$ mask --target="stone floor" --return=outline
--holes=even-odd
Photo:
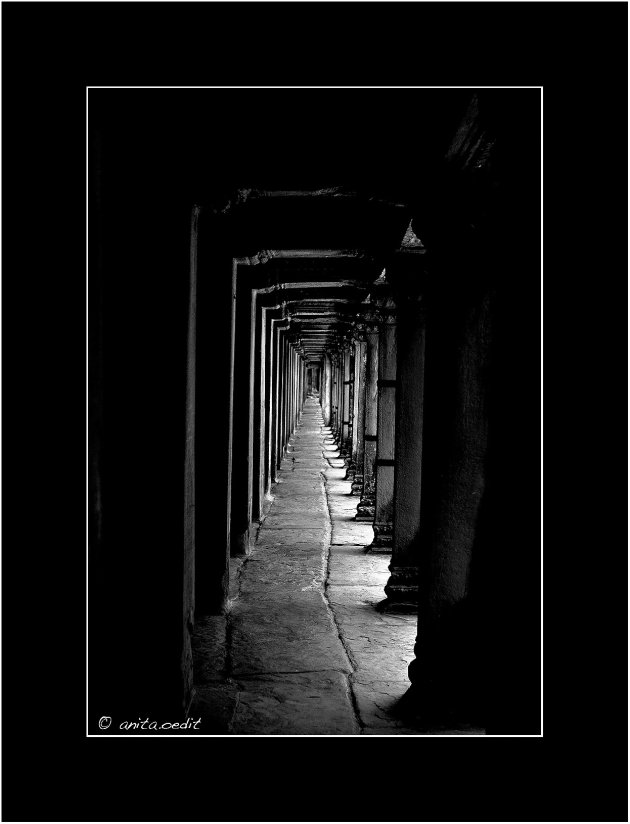
[[[364,553],[373,536],[371,525],[354,521],[358,497],[350,495],[350,482],[343,480],[346,471],[322,418],[318,401],[308,397],[299,426],[282,465],[271,504],[260,527],[250,555],[232,562],[230,607],[226,617],[209,617],[197,625],[194,643],[196,692],[189,715],[202,718],[199,733],[231,735],[378,735],[476,734],[472,731],[422,731],[406,728],[389,712],[408,687],[407,666],[413,657],[417,616],[377,612],[374,606],[383,600],[390,556]]]

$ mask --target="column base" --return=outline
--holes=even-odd
[[[372,543],[364,550],[369,553],[391,553],[393,548],[393,525],[390,523],[384,523],[374,523],[373,528],[375,535]]]
[[[389,569],[391,574],[384,589],[387,599],[378,606],[383,611],[417,612],[419,600],[419,568],[415,566],[399,566],[390,564]]]
[[[351,494],[353,495],[362,496],[364,486],[363,481],[363,476],[355,473],[352,484],[351,490]]]
[[[375,517],[375,505],[373,500],[365,497],[357,506],[357,512],[355,516],[355,521],[364,522],[373,522]]]
[[[250,531],[249,529],[241,533],[232,537],[230,548],[230,556],[235,557],[246,556],[250,554]]]
[[[418,603],[413,601],[400,601],[390,600],[390,598],[386,598],[374,607],[378,612],[387,614],[391,613],[396,614],[418,614]]]
[[[354,462],[350,458],[350,460],[347,466],[347,471],[345,477],[342,479],[348,481],[353,481],[355,477],[356,473],[356,466]]]

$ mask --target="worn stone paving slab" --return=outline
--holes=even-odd
[[[263,525],[259,533],[258,540],[261,544],[268,542],[275,544],[293,545],[299,543],[318,543],[322,544],[327,534],[326,528],[316,529],[309,528],[307,529],[282,529],[281,527],[273,528],[267,528]]]
[[[286,541],[272,542],[265,540],[264,544],[264,548],[257,548],[255,552],[246,559],[248,564],[253,563],[258,563],[264,565],[275,557],[282,559],[290,556],[287,554],[295,552],[306,553],[316,552],[321,554],[322,550],[322,542],[310,542],[306,541],[296,542],[295,545],[288,545]],[[277,535],[272,537],[278,537]]]
[[[389,575],[390,556],[364,553],[373,538],[372,524],[353,521],[359,496],[350,495],[351,481],[343,480],[348,470],[322,424],[320,406],[308,399],[299,428],[282,463],[279,478],[265,504],[265,515],[249,557],[231,561],[230,610],[226,625],[225,617],[198,627],[194,649],[197,690],[193,706],[202,714],[206,733],[238,735],[403,735],[444,734],[406,728],[392,711],[409,686],[407,667],[413,657],[417,616],[381,613],[375,608],[385,598],[384,587]]]
[[[194,697],[188,715],[194,718],[202,718],[198,730],[200,734],[213,735],[225,735],[232,734],[231,722],[238,703],[239,688],[235,682],[227,680],[220,683],[215,683],[196,687]]]
[[[360,731],[351,709],[346,676],[334,671],[269,676],[264,679],[239,678],[238,706],[235,712],[231,728],[234,734],[347,735],[357,735]]]
[[[319,519],[326,511],[325,502],[320,500],[313,500],[313,496],[318,494],[318,491],[309,491],[307,495],[301,496],[294,496],[286,499],[278,498],[278,504],[282,506],[284,517],[298,515],[302,516],[300,526],[305,526],[304,519],[306,517],[314,516]],[[265,523],[271,523],[283,517],[282,516],[271,512],[266,518]]]
[[[232,608],[231,625],[231,657],[233,674],[257,672],[291,672],[328,669],[349,673],[352,669],[333,623],[315,583],[305,577],[300,591],[292,598],[285,592],[267,600],[260,597],[239,599]]]
[[[289,598],[294,595],[299,597],[300,593],[313,589],[320,592],[323,586],[325,578],[325,571],[316,552],[306,553],[302,559],[287,559],[277,555],[272,557],[265,563],[261,564],[261,574],[255,575],[256,567],[252,567],[253,574],[246,577],[241,582],[240,593],[242,597],[251,596],[264,600]]]
[[[395,681],[381,681],[369,679],[367,683],[360,682],[355,675],[352,681],[353,690],[359,713],[362,722],[368,730],[375,727],[382,734],[389,734],[395,730],[407,729],[402,721],[395,718],[393,714],[397,703],[407,690],[410,683],[399,680]],[[407,734],[415,734],[415,732],[407,730]]]
[[[349,545],[353,545],[360,544],[366,547],[371,544],[374,537],[374,533],[371,524],[358,522],[347,523],[341,522],[334,522],[332,533],[332,543],[340,545],[344,544]]]
[[[365,683],[372,681],[401,682],[409,688],[407,667],[414,657],[413,649],[417,632],[417,616],[406,614],[401,615],[377,612],[374,607],[385,598],[382,586],[340,585],[330,584],[327,589],[327,595],[350,656],[357,668],[354,680]]]
[[[373,587],[379,587],[383,591],[389,577],[389,568],[390,559],[387,555],[366,554],[364,545],[345,545],[332,547],[329,564],[329,583],[335,586],[339,585]]]
[[[206,684],[212,681],[223,680],[226,668],[226,651],[227,647],[226,630],[226,621],[225,616],[208,616],[196,622],[195,631],[192,640],[193,662],[196,683],[200,685]]]
[[[289,529],[296,530],[305,528],[310,529],[308,522],[315,518],[321,518],[325,515],[323,507],[317,508],[313,507],[305,511],[289,511],[282,515],[268,516],[261,528],[261,534],[265,534],[269,529]]]

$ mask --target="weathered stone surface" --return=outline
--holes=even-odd
[[[232,732],[236,734],[309,735],[355,735],[360,732],[349,698],[346,677],[338,672],[324,671],[298,674],[269,676],[263,679],[243,678],[239,679],[238,705],[232,726]]]
[[[367,729],[366,733],[373,729],[378,730],[378,734],[393,734],[395,730],[399,734],[417,734],[413,730],[409,730],[404,723],[396,718],[392,711],[408,687],[408,682],[396,681],[378,681],[370,678],[363,682],[356,676],[353,680],[353,689],[360,717]]]
[[[340,672],[352,672],[351,667],[321,594],[319,582],[307,576],[302,581],[302,591],[296,591],[292,599],[277,589],[267,600],[257,593],[255,599],[244,599],[234,605],[231,621],[231,648],[232,670],[234,674],[262,672],[295,672],[309,670],[334,669]]]
[[[354,521],[353,515],[351,520],[345,521],[337,521],[333,523],[332,540],[332,544],[343,544],[352,545],[361,544],[366,548],[369,544],[373,535],[371,525]]]
[[[299,543],[323,543],[327,533],[326,528],[283,529],[279,527],[264,530],[261,528],[258,539],[263,545],[266,542],[288,546]]]
[[[410,686],[406,669],[412,658],[418,622],[416,616],[382,613],[376,608],[384,602],[390,557],[364,551],[373,538],[372,524],[355,522],[356,498],[351,495],[351,482],[343,479],[345,469],[336,449],[325,448],[319,405],[308,400],[292,451],[285,457],[270,507],[258,531],[249,556],[231,561],[230,615],[205,620],[196,627],[194,650],[197,691],[194,707],[207,734],[292,735],[396,735],[441,734],[412,728],[392,710]]]
[[[195,718],[202,718],[197,730],[198,734],[213,735],[226,735],[232,732],[231,723],[238,701],[238,687],[233,681],[227,680],[220,683],[214,683],[196,688],[188,715]]]
[[[226,672],[226,651],[227,647],[226,630],[226,616],[207,616],[197,622],[192,638],[193,663],[195,675],[195,681],[197,685],[204,685],[210,682],[224,679]]]
[[[342,546],[334,546],[331,550],[329,566],[330,572],[329,583],[337,585],[358,585],[366,587],[378,587],[382,589],[386,584],[388,577],[388,567],[389,559],[382,555],[366,555],[364,545],[344,545]]]

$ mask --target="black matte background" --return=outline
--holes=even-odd
[[[325,3],[4,3],[3,8],[3,443],[5,454],[3,478],[3,821],[627,821],[627,485],[626,481],[627,273],[627,7],[622,3]],[[545,678],[544,738],[374,740],[332,739],[144,739],[137,746],[124,739],[85,739],[85,724],[85,85],[272,85],[544,85],[545,253]],[[264,128],[265,119],[283,116],[275,110],[235,111],[238,129]],[[533,347],[537,347],[539,307],[523,283],[523,307],[532,312]],[[524,454],[517,457],[537,488],[537,466]]]

